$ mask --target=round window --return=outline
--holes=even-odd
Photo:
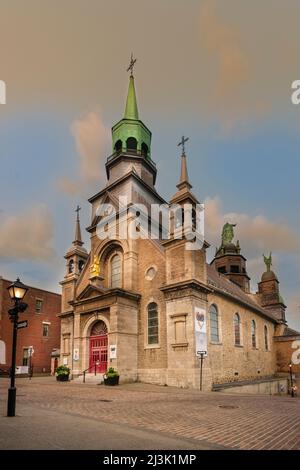
[[[153,280],[156,274],[156,269],[153,267],[151,267],[147,269],[146,274],[145,276],[147,280]]]

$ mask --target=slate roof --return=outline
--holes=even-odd
[[[278,323],[278,321],[274,315],[270,311],[266,310],[260,306],[258,302],[254,299],[254,295],[245,293],[240,287],[231,281],[224,275],[218,272],[214,267],[207,264],[207,275],[208,285],[218,292],[235,300],[254,310],[258,313],[269,319],[275,323]]]
[[[300,332],[297,331],[287,326],[284,331],[283,336],[293,336],[300,335]]]

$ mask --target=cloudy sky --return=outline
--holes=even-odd
[[[244,254],[248,259],[248,268],[254,290],[263,270],[262,253],[272,250],[274,254],[274,268],[281,282],[281,291],[288,305],[288,318],[291,326],[300,328],[300,247],[299,188],[300,108],[291,103],[291,83],[300,77],[299,30],[300,4],[297,0],[250,0],[126,0],[87,0],[0,0],[0,77],[7,85],[7,105],[0,105],[0,160],[1,164],[0,243],[0,274],[13,280],[18,274],[27,283],[58,291],[64,272],[64,254],[73,239],[75,208],[78,202],[83,209],[81,215],[83,226],[89,225],[90,209],[87,199],[105,184],[104,161],[111,152],[110,127],[122,117],[128,82],[126,68],[132,50],[138,59],[135,73],[140,117],[153,132],[152,156],[159,169],[157,188],[166,199],[174,193],[179,171],[179,155],[177,143],[183,133],[190,138],[187,148],[189,170],[195,193],[206,205],[206,234],[214,249],[219,243],[222,224],[227,220],[237,223],[236,231]]]

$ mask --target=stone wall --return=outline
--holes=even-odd
[[[216,293],[208,294],[208,310],[211,304],[215,304],[218,308],[219,316],[219,325],[220,339],[219,343],[213,343],[209,336],[208,351],[208,359],[212,372],[213,383],[224,383],[238,380],[255,379],[261,377],[273,375],[276,371],[276,363],[275,350],[273,341],[274,331],[274,324],[253,311],[249,308],[244,307],[230,299]],[[241,346],[235,346],[234,341],[234,326],[233,322],[235,313],[239,313],[241,320]],[[256,349],[252,347],[251,332],[251,323],[254,318],[256,323],[257,339]],[[264,337],[264,326],[266,325],[268,329],[268,339],[269,349],[265,350]],[[208,313],[208,330],[210,333],[210,319]]]

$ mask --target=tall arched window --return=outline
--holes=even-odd
[[[252,320],[251,325],[251,335],[252,347],[255,348],[256,348],[257,344],[256,337],[256,324],[255,320]]]
[[[121,256],[118,254],[116,254],[112,257],[111,262],[111,281],[110,283],[111,287],[115,288],[117,287],[121,287],[122,283],[122,277],[121,260]]]
[[[159,340],[158,327],[158,308],[156,303],[153,302],[148,305],[148,344],[158,344]]]
[[[268,333],[268,329],[266,325],[264,327],[264,338],[265,350],[268,351],[269,349]]]
[[[240,344],[241,346],[241,324],[240,317],[238,313],[237,312],[234,316],[234,337],[235,345],[239,346]]]
[[[216,306],[217,305],[212,304],[210,307],[209,314],[210,312],[210,335],[211,341],[215,342],[219,342],[219,319],[218,310]]]

